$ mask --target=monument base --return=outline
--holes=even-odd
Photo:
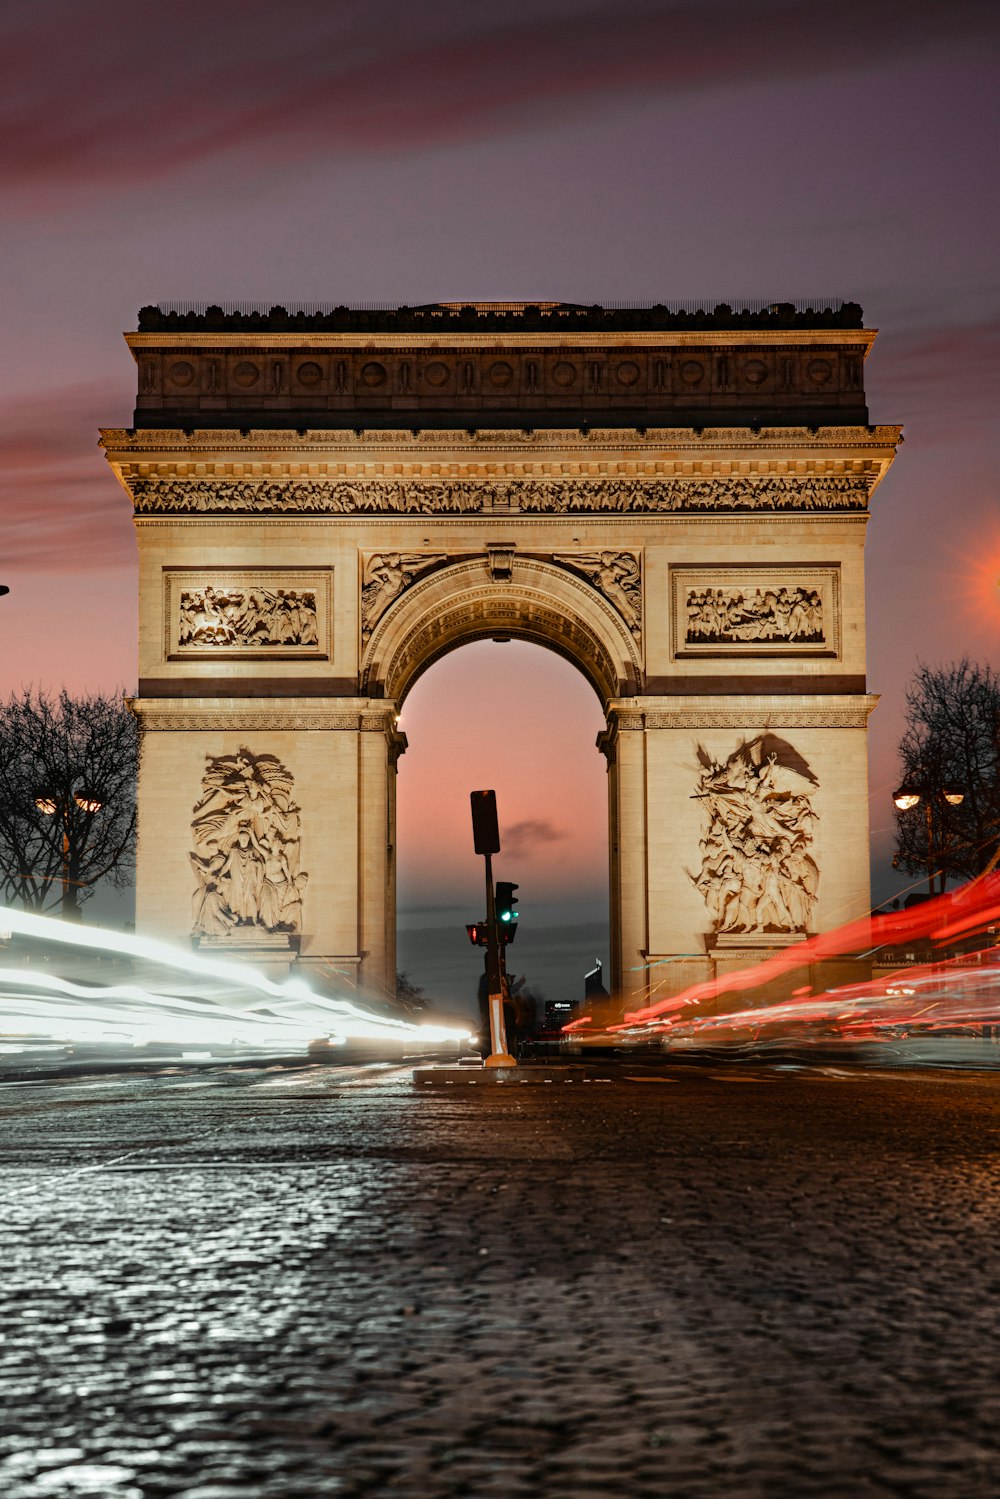
[[[274,933],[244,926],[221,935],[200,934],[193,939],[193,944],[201,956],[250,961],[257,967],[265,969],[270,979],[286,978],[298,951],[298,937],[289,933]]]

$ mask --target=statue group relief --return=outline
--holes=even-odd
[[[737,644],[772,641],[805,644],[824,643],[823,606],[820,594],[814,590],[800,587],[778,587],[745,592],[735,588],[688,589],[686,597],[686,643]]]
[[[517,479],[401,480],[372,478],[331,481],[137,478],[130,485],[137,514],[160,513],[472,514],[499,508],[531,513],[660,513],[678,511],[863,510],[868,504],[868,484],[863,476],[798,477],[783,475],[754,474],[729,478]]]
[[[702,802],[709,827],[700,842],[702,857],[700,873],[689,876],[705,900],[716,937],[725,934],[805,933],[809,928],[820,875],[811,853],[812,829],[816,816],[811,804],[811,792],[818,782],[804,758],[786,741],[768,732],[738,747],[723,764],[716,763],[700,745],[697,752],[702,771],[695,794]]]
[[[247,648],[318,645],[318,624],[315,592],[310,590],[272,589],[263,587],[219,588],[207,586],[200,589],[182,590],[180,594],[178,644],[182,648],[218,647]]]
[[[302,896],[308,877],[299,867],[300,810],[292,799],[293,777],[275,756],[267,754],[255,755],[243,746],[236,755],[209,758],[202,784],[202,796],[193,810],[192,827],[194,850],[190,856],[196,880],[193,911],[193,933],[212,938],[226,937],[238,930],[252,936],[251,929],[271,933],[292,933],[300,928]]]

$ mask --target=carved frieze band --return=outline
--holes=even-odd
[[[754,474],[727,478],[513,479],[410,481],[377,478],[342,481],[135,478],[129,482],[137,514],[177,513],[410,514],[465,514],[503,509],[532,514],[585,513],[665,513],[677,511],[855,511],[867,507],[869,483],[863,476],[833,475],[824,477]]]
[[[306,572],[276,568],[247,570],[185,569],[168,568],[164,573],[164,615],[165,657],[171,660],[196,659],[329,659],[332,654],[332,575],[329,567]]]

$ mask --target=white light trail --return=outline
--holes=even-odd
[[[95,927],[86,927],[0,906],[0,931],[55,945],[58,952],[74,948],[95,957],[119,956],[166,969],[163,979],[109,984],[77,981],[55,973],[14,965],[0,966],[0,1049],[6,1052],[33,1040],[68,1045],[109,1041],[134,1048],[160,1043],[182,1048],[218,1045],[272,1052],[303,1053],[313,1041],[339,1046],[348,1040],[383,1040],[411,1047],[443,1043],[462,1044],[472,1039],[469,1030],[453,1026],[412,1022],[367,1010],[354,999],[340,999],[317,993],[298,975],[278,983],[250,963],[203,957],[159,940]],[[212,999],[212,989],[258,997],[255,1004],[241,1008]],[[194,989],[197,997],[170,992],[177,984]]]

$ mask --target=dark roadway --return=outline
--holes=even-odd
[[[1000,1492],[1000,1262],[998,1252],[1000,1076],[680,1067],[653,1072],[621,1065],[614,1080],[497,1088],[415,1088],[407,1068],[251,1068],[2,1084],[3,1319],[0,1349],[0,1492],[4,1499],[262,1499],[323,1496],[740,1496],[992,1496]]]

